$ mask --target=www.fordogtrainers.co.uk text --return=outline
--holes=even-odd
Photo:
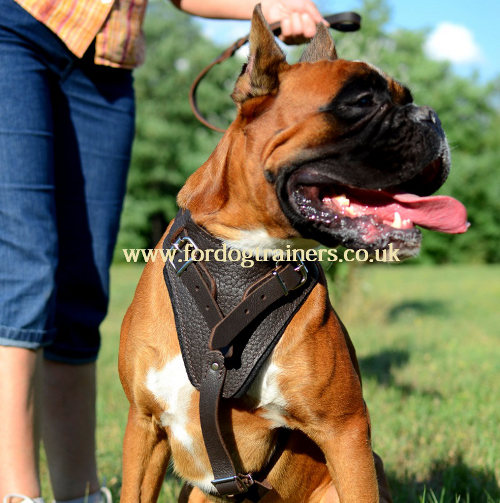
[[[164,262],[173,261],[177,253],[183,254],[183,261],[200,261],[239,262],[242,267],[246,268],[251,267],[258,261],[293,262],[298,261],[343,262],[400,262],[398,255],[399,249],[394,248],[391,242],[387,249],[377,250],[371,253],[364,249],[344,249],[340,251],[334,248],[328,249],[324,248],[298,249],[292,249],[289,244],[285,249],[264,249],[256,248],[251,250],[245,249],[243,250],[229,247],[224,243],[222,247],[217,249],[201,249],[193,247],[189,242],[181,249],[172,248],[166,249],[159,248],[151,249],[138,248],[134,249],[122,249],[125,258],[128,263],[135,262],[155,262],[158,258]]]

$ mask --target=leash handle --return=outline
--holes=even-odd
[[[195,79],[192,84],[189,93],[189,102],[194,115],[202,124],[211,129],[218,132],[224,133],[226,130],[213,125],[204,117],[198,108],[196,94],[199,84],[214,66],[219,64],[233,56],[237,50],[246,44],[249,40],[249,33],[236,41],[219,55],[216,59],[202,70]],[[324,17],[332,29],[343,32],[350,32],[359,30],[361,26],[361,16],[354,12],[344,12],[336,14],[328,15]],[[281,33],[280,21],[269,25],[275,36],[279,36]]]

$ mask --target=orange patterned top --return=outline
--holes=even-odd
[[[15,0],[27,11],[61,38],[71,52],[81,58],[95,38],[96,41],[95,52],[95,63],[120,68],[133,68],[144,62],[145,50],[144,36],[141,28],[148,0]]]

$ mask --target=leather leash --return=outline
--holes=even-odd
[[[304,264],[289,263],[278,266],[268,274],[256,281],[246,292],[241,301],[224,317],[216,301],[215,284],[201,263],[192,260],[183,253],[177,253],[170,263],[195,301],[211,332],[204,364],[204,372],[200,388],[200,401],[199,405],[202,433],[214,476],[212,483],[220,495],[237,497],[243,494],[254,501],[259,501],[271,488],[266,480],[260,481],[256,475],[250,473],[242,474],[237,472],[221,431],[219,421],[219,410],[226,374],[225,357],[232,355],[232,346],[244,329],[270,306],[290,292],[305,284],[308,272]],[[194,245],[184,228],[190,217],[189,211],[183,211],[177,216],[165,241],[171,243],[175,240],[173,246],[180,252],[187,243]],[[186,492],[190,488],[183,488],[182,498],[186,498]],[[251,494],[246,494],[251,488]]]
[[[246,44],[249,40],[249,33],[236,41],[219,55],[215,60],[204,68],[198,75],[192,83],[189,94],[189,103],[194,114],[199,121],[207,127],[218,132],[224,133],[226,130],[213,125],[205,118],[198,108],[196,95],[199,84],[214,66],[220,64],[234,55],[236,51]],[[332,29],[343,32],[350,32],[359,30],[361,26],[361,16],[354,12],[343,12],[341,13],[324,16],[324,18],[329,24]],[[275,36],[279,36],[281,32],[280,22],[269,25]]]

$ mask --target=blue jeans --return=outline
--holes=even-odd
[[[81,60],[72,55],[58,37],[11,0],[0,0],[0,170],[0,344],[35,349],[43,347],[45,358],[75,364],[95,361],[100,343],[99,326],[106,313],[108,301],[109,269],[118,230],[134,130],[134,99],[131,71],[94,66],[92,47]]]

